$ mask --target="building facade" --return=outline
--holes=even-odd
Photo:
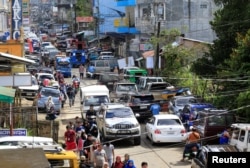
[[[4,41],[6,39],[3,39],[5,35],[6,32],[8,32],[8,8],[9,4],[7,0],[1,0],[0,3],[0,39],[1,37],[0,41]]]
[[[217,8],[213,1],[207,0],[137,0],[135,11],[135,27],[140,31],[142,35],[149,34],[154,34],[156,31],[156,26],[159,21],[161,24],[161,30],[168,29],[176,28],[182,32],[187,38],[195,39],[203,41],[211,42],[217,37],[211,28],[209,23],[213,18],[213,14]]]

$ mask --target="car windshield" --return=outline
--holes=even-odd
[[[49,43],[42,43],[42,47],[49,46],[51,44]]]
[[[85,99],[85,106],[90,106],[92,104],[96,106],[102,105],[100,104],[102,103],[108,103],[109,101],[107,96],[86,96]]]
[[[133,96],[132,98],[132,102],[135,103],[148,102],[152,102],[154,99],[153,95],[141,95],[139,96]]]
[[[46,88],[48,89],[44,89],[41,91],[41,95],[45,96],[46,97],[52,96],[53,97],[60,97],[60,93],[59,90],[54,89],[50,89]]]
[[[161,83],[159,84],[152,84],[150,89],[151,91],[156,90],[165,90],[168,86],[169,88],[169,84],[163,83],[164,84]]]
[[[130,118],[134,117],[134,115],[132,111],[128,108],[117,108],[113,109],[107,110],[106,114],[106,118]]]
[[[125,92],[132,91],[136,91],[136,85],[134,84],[121,84],[119,85],[118,83],[117,90],[118,91]]]
[[[53,76],[49,75],[41,75],[40,78],[40,80],[49,79],[50,80],[54,79]]]
[[[171,125],[181,125],[181,123],[179,119],[158,119],[157,124],[159,126],[161,126],[166,125],[164,126]]]
[[[191,98],[186,98],[182,99],[177,99],[176,104],[176,105],[181,106],[183,106],[190,103],[198,103],[197,99]]]

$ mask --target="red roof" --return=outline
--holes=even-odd
[[[94,21],[93,17],[89,16],[90,17],[76,17],[76,21],[79,22],[93,22]]]

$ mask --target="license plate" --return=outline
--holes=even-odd
[[[32,96],[32,93],[26,93],[27,96]]]
[[[170,135],[174,134],[174,131],[167,131],[167,134]]]
[[[119,130],[118,133],[125,134],[129,132],[126,130]]]
[[[140,106],[140,109],[147,109],[147,106]]]

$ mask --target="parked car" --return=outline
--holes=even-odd
[[[57,81],[56,83],[56,81],[53,74],[47,73],[37,73],[35,76],[37,80],[39,85],[42,85],[44,80],[44,79],[48,79],[53,83],[51,85],[55,87],[58,87],[59,89],[59,85]]]
[[[141,141],[141,130],[140,125],[137,120],[131,108],[125,106],[121,104],[114,104],[108,103],[110,104],[105,104],[105,109],[100,109],[97,113],[97,117],[96,119],[97,125],[103,139],[113,139],[126,138],[130,138],[134,140],[134,145],[140,145]]]
[[[52,68],[44,67],[39,67],[38,70],[39,73],[46,73],[53,74],[53,69]]]
[[[108,72],[108,73],[103,72],[103,73],[100,74],[97,83],[101,85],[106,85],[109,90],[112,91],[113,91],[114,87],[114,83],[119,81],[120,79],[117,73]]]
[[[61,100],[60,91],[58,88],[50,87],[42,87],[39,92],[37,98],[37,106],[39,110],[44,110],[42,111],[46,112],[46,103],[48,100],[49,96],[51,96],[55,106],[54,108],[55,112],[58,112],[56,113],[60,114],[61,108],[61,102],[62,104]]]
[[[196,155],[196,157],[192,159],[191,168],[206,168],[207,166],[208,156],[208,152],[238,152],[237,148],[235,146],[229,145],[205,145],[207,146],[202,146],[201,148]]]
[[[149,140],[150,138],[150,140],[152,144],[159,143],[166,143],[181,142],[185,140],[186,138],[186,131],[184,126],[180,119],[175,115],[169,114],[159,114],[161,115],[156,115],[151,118],[146,124],[146,130],[147,134],[146,135]]]
[[[56,43],[57,49],[62,51],[66,51],[67,47],[67,41],[65,40],[61,40]]]
[[[39,88],[39,86],[36,78],[34,77],[36,76],[32,76],[32,85],[30,86],[20,86],[17,88],[21,91],[21,95],[22,97],[27,99],[28,100],[34,100],[37,95]]]
[[[147,84],[147,83],[154,82],[164,82],[163,78],[161,77],[140,77],[137,82],[138,89],[140,90],[144,90],[146,88]]]
[[[176,114],[181,113],[185,105],[191,103],[196,103],[201,102],[198,99],[193,96],[174,96],[174,97],[170,99],[168,107],[169,108],[169,112],[172,114]]]

